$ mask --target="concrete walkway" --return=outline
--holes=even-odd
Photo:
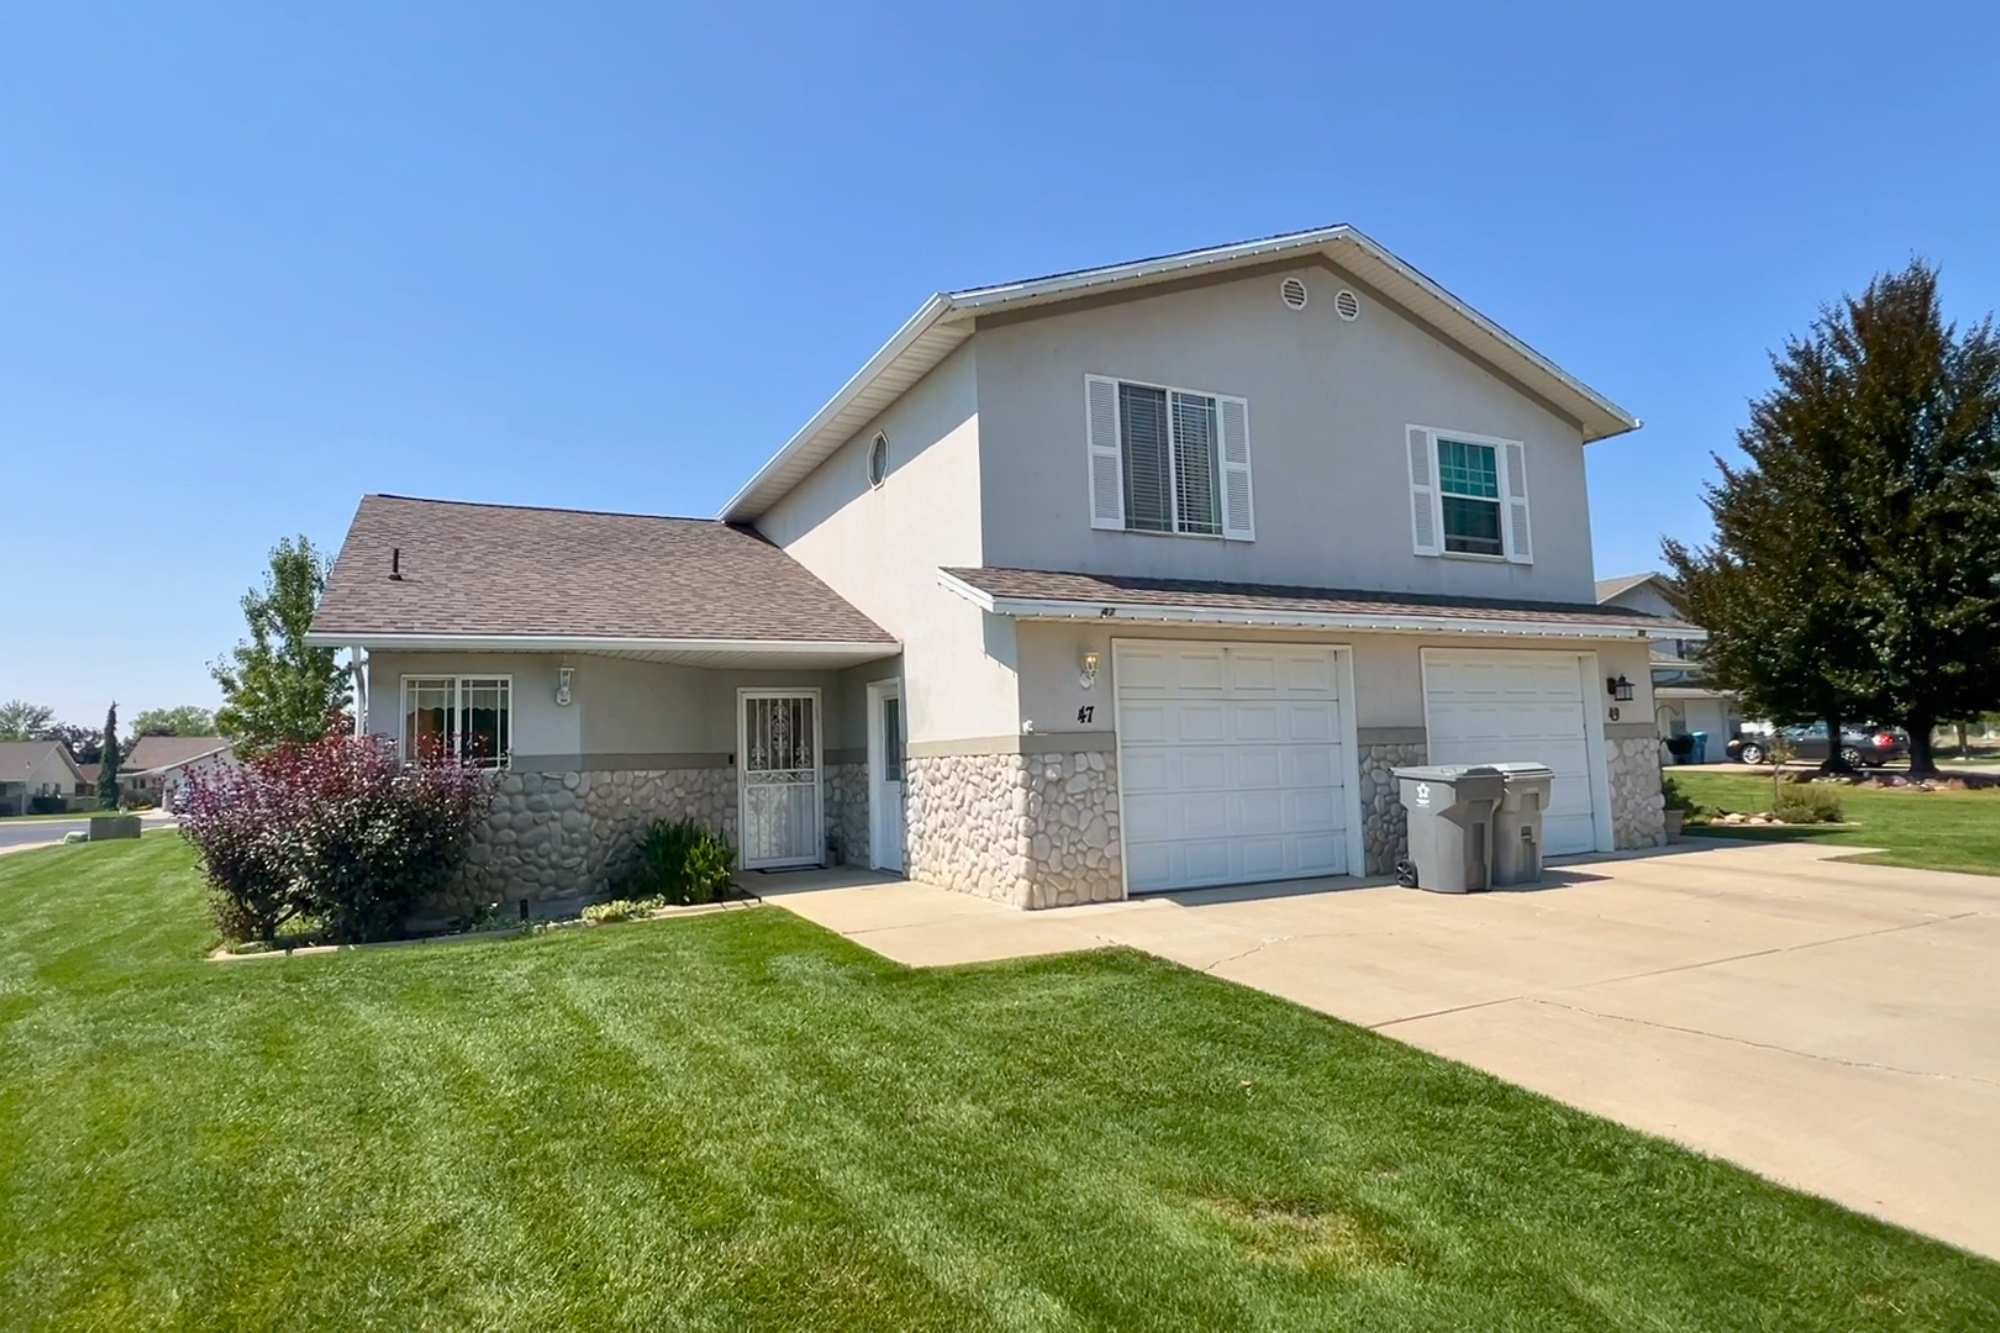
[[[1124,944],[1273,994],[1480,1068],[1568,1103],[1731,1160],[1781,1182],[1999,1258],[2000,1254],[2000,878],[1853,865],[1828,859],[1853,849],[1719,842],[1682,844],[1663,853],[1567,863],[1542,889],[1453,898],[1344,879],[1158,896],[1128,902],[1031,914],[921,884],[851,871],[765,877],[752,886],[771,901],[905,964],[936,967]]]

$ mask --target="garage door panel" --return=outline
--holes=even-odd
[[[1279,682],[1277,661],[1272,654],[1238,650],[1228,653],[1228,679],[1233,692],[1238,696],[1257,694],[1275,695]]]
[[[1555,773],[1549,809],[1544,816],[1544,846],[1552,854],[1587,851],[1596,848],[1595,790],[1585,729],[1593,722],[1575,654],[1492,650],[1425,654],[1424,671],[1430,763],[1534,762],[1549,766]]]
[[[1285,739],[1296,742],[1331,742],[1338,736],[1340,718],[1337,705],[1330,703],[1310,703],[1290,702],[1283,705]]]
[[[1121,698],[1118,722],[1121,740],[1133,744],[1155,743],[1174,739],[1168,705],[1160,702],[1143,702]]]
[[[1234,788],[1277,788],[1287,784],[1286,751],[1276,747],[1264,747],[1233,752]]]
[[[1251,744],[1274,741],[1280,737],[1281,707],[1274,703],[1249,703],[1235,702],[1230,704],[1231,722],[1228,739],[1234,742]]]
[[[1337,804],[1338,788],[1324,788],[1312,790],[1291,791],[1284,794],[1285,810],[1284,828],[1291,832],[1319,832],[1337,829],[1340,824],[1340,815]]]
[[[1133,795],[1128,793],[1125,803],[1124,825],[1129,849],[1141,844],[1166,838],[1172,835],[1177,825],[1176,807],[1180,797],[1170,794]]]
[[[1287,795],[1275,790],[1232,794],[1224,803],[1232,811],[1227,832],[1238,835],[1277,834],[1285,831]]]
[[[1147,645],[1136,653],[1121,642],[1116,663],[1127,870],[1133,890],[1224,884],[1293,876],[1346,873],[1347,748],[1343,745],[1336,650],[1282,645]]]
[[[1342,747],[1329,745],[1300,745],[1287,747],[1281,751],[1283,768],[1281,785],[1289,787],[1322,786],[1339,786],[1340,782]]]

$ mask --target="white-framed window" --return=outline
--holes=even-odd
[[[1406,430],[1414,552],[1419,555],[1481,558],[1532,564],[1531,529],[1525,463],[1525,445],[1519,441],[1460,431],[1411,425]]]
[[[885,483],[888,467],[888,442],[885,433],[877,432],[872,439],[867,459],[867,480],[871,489],[878,489]]]
[[[1096,528],[1242,540],[1254,540],[1247,400],[1218,393],[1087,374],[1086,417],[1092,526]]]
[[[402,677],[402,713],[401,752],[406,761],[421,762],[432,754],[454,756],[467,765],[482,768],[502,768],[508,765],[511,749],[511,677],[506,675],[415,675]]]

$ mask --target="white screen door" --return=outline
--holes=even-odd
[[[902,789],[904,748],[900,684],[883,682],[868,686],[870,709],[870,859],[875,868],[899,871],[903,868],[904,823]]]
[[[741,791],[742,862],[746,869],[819,864],[824,858],[821,808],[819,695],[818,691],[740,690],[739,743]]]

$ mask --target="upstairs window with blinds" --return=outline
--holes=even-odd
[[[1086,376],[1092,526],[1097,528],[1246,540],[1254,539],[1246,401],[1231,396]]]

